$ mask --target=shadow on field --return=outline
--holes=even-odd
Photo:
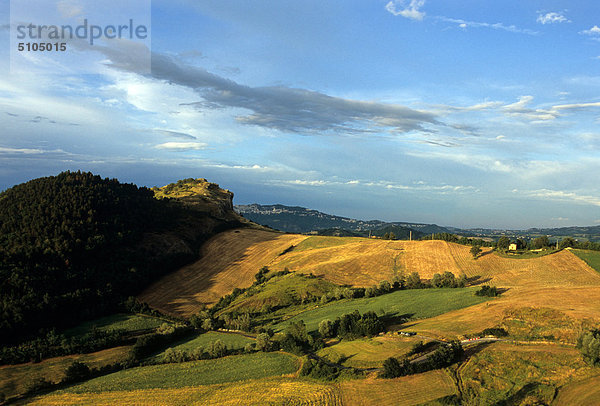
[[[380,321],[381,319],[383,323],[388,326],[401,324],[403,327],[407,327],[407,326],[403,324],[405,323],[412,318],[415,314],[416,313],[406,313],[401,315],[395,314],[385,314],[382,316],[380,316]]]
[[[498,402],[493,405],[494,406],[520,405],[525,400],[528,398],[536,398],[538,394],[545,392],[544,389],[551,388],[552,390],[556,390],[553,386],[534,381],[526,384],[518,391],[504,400]]]
[[[472,345],[471,345],[464,347],[464,355],[465,359],[466,359],[479,353],[489,346],[495,343],[493,342],[481,342],[483,343],[479,343]]]
[[[470,286],[475,286],[479,285],[484,284],[492,280],[491,278],[482,278],[481,275],[477,275],[466,279],[468,280],[467,281],[467,285]]]

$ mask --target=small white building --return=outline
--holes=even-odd
[[[517,249],[517,244],[515,243],[510,243],[509,246],[509,250],[512,251],[516,251]]]

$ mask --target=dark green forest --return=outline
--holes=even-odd
[[[16,186],[0,193],[0,344],[14,343],[41,333],[46,329],[63,327],[113,311],[124,298],[136,293],[155,278],[193,259],[204,233],[215,231],[210,228],[194,233],[184,228],[190,217],[190,208],[170,199],[156,200],[152,190],[83,172],[65,172],[56,176],[41,178]],[[184,251],[162,250],[147,243],[148,236],[157,235],[165,236],[170,234],[188,244],[190,248]]]

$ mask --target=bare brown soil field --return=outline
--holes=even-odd
[[[362,380],[356,380],[345,382],[339,384],[343,404],[351,406],[390,405],[406,406],[416,405],[454,394],[455,390],[454,381],[443,371],[437,370],[419,374],[393,379],[379,379],[372,377]]]
[[[245,288],[253,283],[255,275],[262,266],[268,265],[274,260],[288,247],[304,240],[307,236],[283,234],[253,229],[237,229],[218,234],[202,246],[200,260],[162,278],[139,295],[140,300],[167,314],[188,317],[198,311],[202,305],[210,305],[216,303],[220,297],[230,293],[235,288]]]

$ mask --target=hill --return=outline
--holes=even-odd
[[[173,199],[155,199],[153,191],[130,184],[123,184],[114,179],[103,179],[90,173],[65,172],[55,176],[37,179],[11,188],[0,194],[0,343],[18,340],[43,328],[63,327],[78,321],[114,311],[118,303],[128,296],[136,293],[150,281],[197,258],[198,248],[207,238],[224,229],[243,226],[245,221],[232,210],[232,194],[204,181],[187,180],[155,192],[168,198],[168,191],[177,191],[187,186],[204,188],[211,193],[197,201],[191,196]]]
[[[457,276],[466,275],[472,283],[485,283],[510,288],[556,288],[600,286],[600,274],[568,250],[564,250],[551,255],[528,259],[504,258],[486,248],[481,257],[475,260],[467,246],[437,240],[415,241],[395,241],[349,237],[302,236],[247,229],[226,231],[214,237],[203,247],[201,259],[194,263],[166,276],[140,295],[140,299],[161,310],[173,314],[189,316],[205,305],[215,304],[220,297],[229,293],[236,287],[243,288],[249,287],[254,281],[254,276],[263,265],[275,272],[287,270],[292,272],[311,273],[335,284],[362,287],[372,286],[383,280],[390,280],[397,275],[418,272],[423,279],[431,279],[435,273],[451,272]]]
[[[352,232],[359,233],[363,236],[368,236],[370,231],[379,230],[387,226],[394,226],[406,229],[405,235],[408,239],[408,230],[425,234],[450,232],[449,229],[435,225],[428,224],[397,222],[386,222],[378,220],[371,220],[367,221],[354,219],[327,214],[318,211],[296,206],[251,204],[234,206],[236,211],[254,222],[282,231],[296,233],[308,233],[319,230],[334,229],[346,230]],[[385,231],[380,234],[384,235]]]

